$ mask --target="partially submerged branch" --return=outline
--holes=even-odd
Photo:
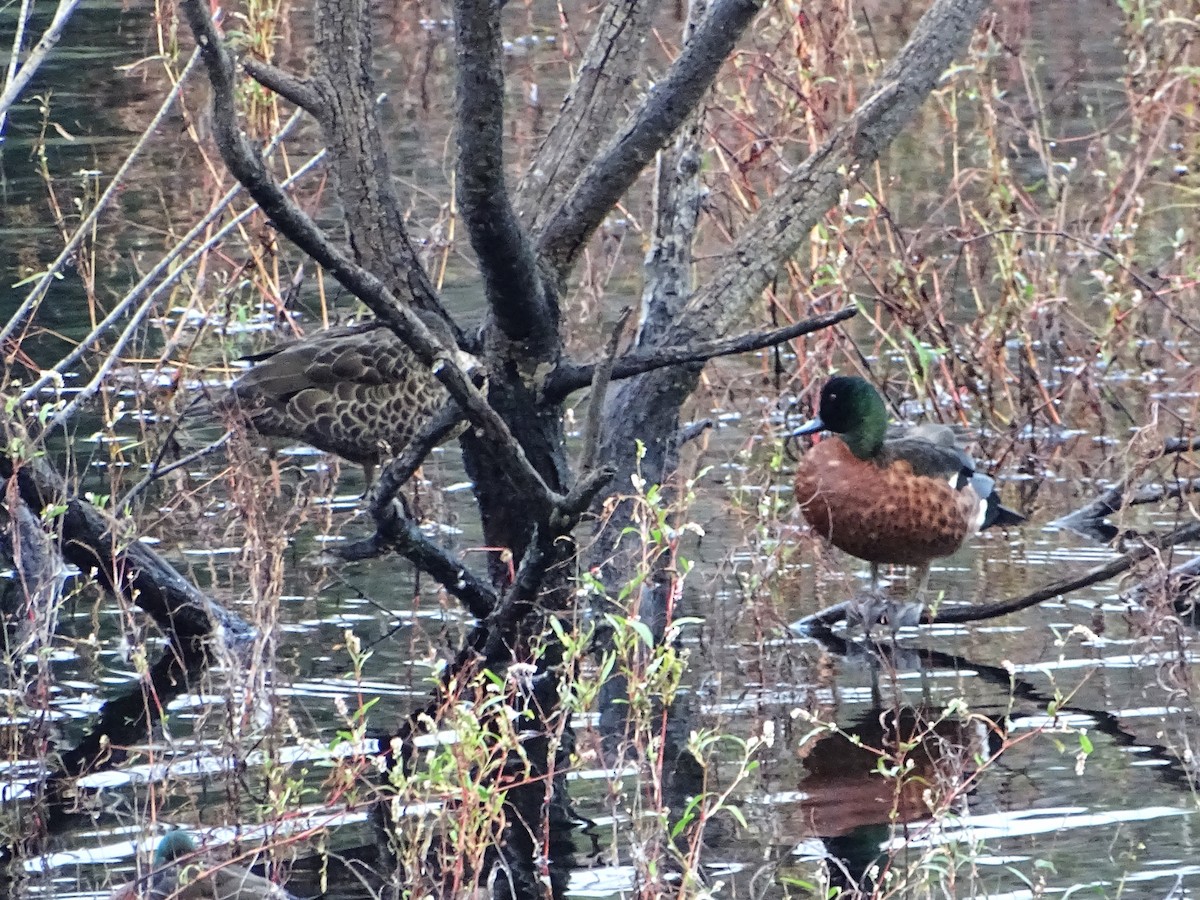
[[[1200,448],[1200,438],[1171,438],[1140,460],[1135,469],[1118,482],[1084,505],[1050,524],[1054,527],[1066,528],[1102,542],[1111,540],[1119,534],[1118,529],[1105,521],[1108,516],[1120,512],[1123,508],[1160,502],[1200,492],[1200,479],[1178,479],[1172,484],[1150,484],[1139,487],[1131,495],[1130,488],[1151,462],[1166,456],[1191,452]]]
[[[107,590],[144,610],[167,636],[177,642],[208,638],[219,632],[230,642],[246,638],[253,632],[249,624],[200,591],[137,537],[124,533],[128,523],[119,518],[107,516],[91,504],[70,494],[64,481],[43,458],[16,460],[6,454],[0,456],[0,478],[15,478],[22,498],[39,515],[61,514],[64,559],[95,579]],[[11,423],[3,423],[8,437],[13,433]]]
[[[1108,580],[1131,569],[1138,563],[1171,547],[1200,539],[1200,522],[1192,522],[1166,534],[1147,541],[1105,564],[1076,575],[1063,578],[1017,598],[991,603],[966,605],[942,609],[933,615],[927,609],[920,617],[920,625],[955,624],[987,620],[1011,614],[1082,588]],[[806,617],[793,625],[793,630],[807,634],[817,633],[847,619],[858,605],[853,601],[846,601]]]

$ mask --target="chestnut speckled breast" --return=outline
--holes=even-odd
[[[979,527],[980,499],[970,485],[956,491],[947,480],[915,474],[912,465],[900,459],[881,466],[872,461],[858,460],[842,440],[834,436],[818,443],[804,456],[795,473],[795,495],[802,515],[812,528],[836,547],[860,559],[881,564],[921,565],[955,552]]]
[[[1001,505],[992,478],[977,471],[969,455],[957,445],[953,432],[945,426],[925,425],[888,440],[887,413],[882,397],[862,378],[840,376],[830,379],[822,389],[818,417],[795,431],[797,435],[829,430],[834,435],[815,444],[800,460],[795,475],[795,495],[803,517],[815,531],[843,551],[871,563],[873,584],[879,563],[917,566],[923,571],[918,594],[924,591],[931,561],[954,553],[971,535],[988,526],[1019,524],[1025,518]]]

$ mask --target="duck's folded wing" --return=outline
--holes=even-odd
[[[961,490],[971,483],[976,474],[973,460],[962,450],[952,444],[936,443],[920,438],[905,437],[899,439],[886,441],[881,452],[881,462],[886,465],[896,461],[904,461],[911,467],[914,474],[948,481],[955,490]]]

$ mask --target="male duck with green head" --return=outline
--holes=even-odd
[[[1001,505],[992,478],[977,472],[970,457],[956,444],[953,432],[947,426],[925,425],[888,440],[887,409],[877,391],[863,378],[839,376],[829,379],[821,393],[818,416],[795,432],[799,435],[828,430],[836,436],[816,443],[802,458],[795,473],[795,494],[803,516],[812,528],[838,548],[872,564],[872,587],[876,587],[879,564],[913,565],[920,570],[918,599],[925,593],[931,561],[954,553],[968,538],[984,527],[1022,523],[1025,518]]]
[[[112,895],[111,900],[292,900],[291,895],[274,883],[241,867],[216,863],[212,864],[200,859],[195,843],[190,834],[183,830],[173,830],[163,837],[155,853],[153,870],[148,875],[120,887]]]

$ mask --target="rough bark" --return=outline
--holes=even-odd
[[[348,238],[358,263],[382,279],[401,300],[448,319],[407,233],[399,201],[392,185],[392,177],[376,111],[376,91],[372,70],[372,30],[361,25],[369,21],[370,5],[362,0],[314,0],[315,32],[318,64],[310,85],[321,101],[315,111],[329,148]]]
[[[456,0],[456,50],[457,196],[484,282],[491,319],[509,341],[518,342],[536,355],[538,361],[556,359],[560,347],[558,305],[550,290],[545,287],[527,233],[519,223],[508,193],[504,162],[504,86],[499,4],[491,0]]]
[[[558,280],[564,280],[590,236],[662,147],[666,146],[697,107],[739,38],[762,6],[762,0],[717,0],[662,80],[652,88],[617,135],[586,168],[542,228],[537,239],[537,249],[543,261]]]
[[[646,0],[610,0],[601,13],[577,74],[551,127],[516,192],[524,226],[532,233],[551,209],[551,199],[566,192],[611,134],[613,111],[623,109],[633,95],[652,15],[659,4]]]

